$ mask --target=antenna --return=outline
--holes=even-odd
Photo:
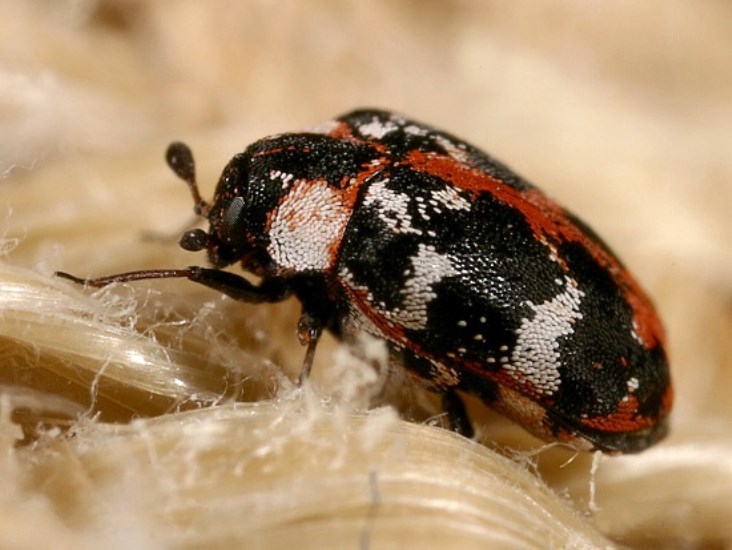
[[[210,208],[209,204],[202,198],[197,186],[195,174],[195,164],[191,150],[187,145],[181,142],[173,142],[168,147],[165,154],[166,162],[176,175],[187,183],[194,200],[194,212],[200,216],[206,217]]]

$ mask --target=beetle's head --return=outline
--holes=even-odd
[[[209,232],[199,228],[186,231],[180,239],[181,248],[191,251],[207,250],[209,262],[216,268],[223,268],[240,260],[248,270],[260,275],[269,262],[265,249],[267,243],[263,241],[262,230],[257,231],[255,227],[262,227],[264,221],[257,213],[257,201],[249,191],[249,156],[245,153],[237,155],[227,164],[218,183],[213,203],[207,203],[199,193],[195,177],[195,167],[192,153],[186,144],[175,142],[170,145],[166,153],[166,160],[175,173],[188,184],[194,199],[194,212],[210,221]]]
[[[292,274],[298,272],[330,269],[357,196],[358,185],[352,184],[363,174],[364,166],[374,169],[373,161],[383,154],[370,146],[321,134],[292,133],[271,136],[252,143],[244,152],[234,156],[223,170],[211,204],[203,200],[196,185],[194,163],[190,149],[182,143],[171,143],[166,155],[168,164],[188,185],[193,196],[195,212],[210,222],[209,230],[193,229],[186,232],[179,242],[184,249],[192,251],[207,250],[210,263],[218,269],[240,261],[243,268],[259,276]]]

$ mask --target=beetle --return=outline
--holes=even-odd
[[[441,396],[453,429],[471,438],[473,430],[458,390],[470,393],[544,440],[564,442],[580,450],[620,453],[639,452],[666,436],[673,395],[662,324],[648,296],[608,246],[585,224],[517,174],[479,149],[445,132],[387,111],[363,108],[344,115],[313,131],[279,134],[256,141],[226,164],[211,203],[202,199],[197,186],[192,152],[184,143],[171,143],[165,156],[171,169],[190,186],[196,214],[209,221],[208,231],[198,228],[185,231],[179,244],[188,251],[206,250],[211,267],[135,271],[86,280],[60,271],[58,275],[89,286],[158,278],[186,278],[248,303],[278,302],[294,294],[303,306],[296,333],[306,350],[299,382],[306,380],[323,329],[346,341],[362,330],[386,341],[391,361]],[[261,279],[258,285],[222,268],[236,263]]]

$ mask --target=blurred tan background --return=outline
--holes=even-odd
[[[562,467],[572,453],[550,449],[536,458],[538,470],[501,463],[509,473],[466,469],[456,507],[479,479],[510,479],[508,501],[532,498],[554,516],[529,510],[507,535],[499,503],[481,518],[481,533],[463,544],[589,546],[619,543],[638,546],[732,545],[732,227],[732,4],[723,0],[630,2],[342,1],[31,1],[0,1],[0,253],[0,381],[7,397],[0,401],[0,441],[13,448],[20,411],[36,419],[80,431],[71,442],[51,432],[16,452],[0,470],[0,480],[10,488],[0,500],[6,519],[0,526],[0,545],[40,546],[43,540],[91,546],[103,539],[113,546],[123,544],[122,529],[151,545],[258,543],[272,548],[288,539],[276,529],[287,524],[294,539],[316,547],[337,534],[349,548],[373,513],[373,484],[362,512],[321,509],[323,531],[307,531],[315,513],[285,490],[296,506],[286,520],[225,534],[232,521],[209,533],[180,510],[145,524],[141,517],[181,504],[181,494],[150,489],[160,477],[141,462],[133,473],[112,462],[111,438],[131,456],[140,451],[139,433],[68,421],[84,410],[84,419],[122,422],[234,399],[265,404],[230,414],[257,418],[260,442],[271,441],[272,417],[289,426],[282,438],[298,433],[281,401],[303,355],[293,334],[298,308],[293,303],[254,308],[221,300],[215,293],[177,282],[150,283],[93,294],[49,277],[58,268],[83,276],[150,267],[181,267],[204,260],[167,243],[143,238],[145,233],[177,234],[192,219],[190,195],[164,165],[162,154],[168,142],[181,138],[194,148],[203,194],[209,197],[222,166],[250,142],[271,133],[304,129],[360,105],[390,108],[449,131],[490,152],[589,222],[630,266],[655,300],[667,327],[677,397],[670,439],[642,456],[604,459],[593,478],[591,456]],[[480,449],[449,438],[436,442],[390,416],[384,437],[418,442],[434,460],[429,478],[450,477],[457,447],[491,461],[490,449],[538,449],[541,444],[471,402],[484,430]],[[331,339],[319,350],[315,376],[320,399],[336,394],[359,410],[369,405],[349,371]],[[378,517],[368,524],[374,545],[417,540],[418,524],[392,524],[396,539],[380,538]],[[169,424],[138,424],[146,438],[179,440],[186,416]],[[450,537],[430,531],[460,520],[441,509],[419,530],[434,548]],[[138,516],[117,492],[129,475],[145,477]],[[238,516],[255,516],[255,498],[269,489],[244,485],[238,491],[252,502],[225,501]],[[178,463],[168,464],[171,483],[181,475],[208,499],[200,479]],[[331,444],[352,426],[345,420],[321,429]],[[369,481],[373,462],[359,466],[357,452],[348,475]],[[261,456],[262,447],[234,451],[224,445],[215,452]],[[396,503],[411,490],[406,484],[395,491],[394,517],[406,514]],[[302,482],[296,462],[280,479]],[[317,484],[297,495],[329,494]],[[271,494],[265,509],[283,511]],[[85,480],[65,487],[48,479]],[[101,501],[109,512],[102,521],[95,510]],[[83,453],[96,445],[99,464]],[[376,444],[364,456],[385,456]],[[424,486],[414,494],[437,499]],[[509,476],[527,476],[526,487]],[[383,486],[384,517],[389,488]]]

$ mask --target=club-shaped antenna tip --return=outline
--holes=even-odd
[[[192,229],[185,232],[180,239],[179,243],[182,248],[188,251],[199,251],[204,249],[208,246],[209,237],[207,233],[201,229]]]
[[[167,148],[165,157],[167,163],[170,167],[180,178],[189,182],[195,181],[195,165],[191,149],[185,144],[181,142],[173,142]]]
[[[166,161],[169,166],[180,178],[186,182],[191,192],[194,202],[194,210],[196,214],[206,217],[208,212],[209,205],[201,196],[197,186],[195,175],[195,165],[191,149],[185,144],[181,142],[173,142],[168,147],[165,155]]]

